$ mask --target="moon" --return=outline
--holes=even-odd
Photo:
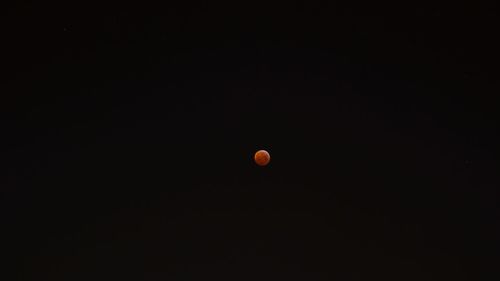
[[[270,160],[270,154],[265,150],[260,150],[256,152],[254,156],[254,159],[257,165],[261,166],[265,166],[269,164]]]

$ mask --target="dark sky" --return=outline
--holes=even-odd
[[[497,204],[498,144],[496,78],[489,70],[494,64],[495,37],[492,8],[486,7],[453,6],[332,4],[314,5],[251,3],[143,5],[122,3],[104,5],[26,2],[4,9],[2,19],[4,54],[1,105],[2,138],[1,211],[3,242],[2,253],[8,257],[19,280],[479,280],[489,275],[498,252]],[[261,168],[252,161],[254,151],[268,149],[273,161]]]

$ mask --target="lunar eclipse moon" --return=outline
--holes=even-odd
[[[270,160],[270,154],[265,150],[260,150],[256,152],[254,156],[254,159],[257,165],[261,166],[265,166],[269,164]]]

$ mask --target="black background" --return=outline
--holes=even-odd
[[[291,3],[194,3],[154,5],[122,2],[111,4],[24,2],[2,10],[4,82],[2,86],[2,231],[6,236],[2,250],[14,266],[18,280],[476,280],[490,276],[497,256],[496,168],[498,156],[496,78],[490,70],[495,64],[494,9],[486,6],[434,5],[338,3],[310,5]],[[257,149],[268,149],[273,160],[267,167],[258,167],[251,158]]]

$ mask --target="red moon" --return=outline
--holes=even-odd
[[[257,165],[261,166],[265,166],[269,164],[270,160],[270,154],[265,150],[260,150],[256,152],[254,156],[254,159]]]

